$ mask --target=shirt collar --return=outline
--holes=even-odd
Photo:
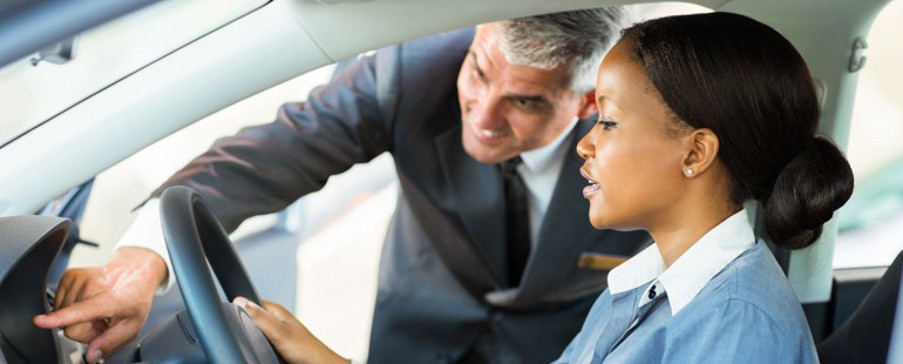
[[[608,277],[610,292],[615,294],[631,290],[658,278],[667,293],[672,315],[676,314],[688,304],[716,274],[742,253],[754,246],[755,238],[745,208],[739,212],[731,216],[709,231],[695,243],[666,270],[657,245],[653,244],[637,255],[611,271]]]
[[[559,136],[546,146],[533,150],[522,152],[520,156],[523,162],[523,166],[527,168],[531,172],[538,173],[550,167],[566,146],[564,142],[567,138],[579,119],[575,116],[570,124]]]

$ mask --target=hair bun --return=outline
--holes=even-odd
[[[841,151],[829,140],[816,136],[797,156],[786,165],[777,178],[771,194],[764,206],[764,218],[765,230],[774,243],[785,248],[796,249],[807,247],[816,241],[822,233],[822,227],[849,198],[853,189],[853,175],[849,164]]]

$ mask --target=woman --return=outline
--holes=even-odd
[[[851,195],[853,182],[851,168],[841,153],[829,140],[815,135],[819,114],[816,94],[807,67],[792,45],[773,29],[743,16],[723,12],[652,20],[629,28],[601,64],[596,91],[600,119],[592,131],[578,143],[578,152],[586,160],[580,172],[591,182],[582,192],[590,202],[590,220],[595,228],[645,229],[656,243],[609,273],[609,288],[600,296],[580,331],[558,362],[726,362],[818,362],[813,343],[799,302],[763,240],[756,240],[743,204],[751,199],[762,203],[765,232],[777,246],[794,249],[810,246],[820,235],[822,226]]]
[[[768,362],[817,362],[811,336],[798,300],[764,242],[755,238],[743,204],[751,199],[762,203],[765,231],[774,244],[793,249],[809,246],[820,236],[822,226],[851,195],[853,180],[851,169],[840,151],[828,140],[816,135],[819,109],[812,81],[804,61],[787,40],[769,27],[738,14],[715,13],[655,19],[628,28],[600,66],[595,94],[600,117],[595,128],[578,143],[578,152],[586,161],[580,171],[590,182],[582,191],[590,203],[589,218],[594,227],[649,231],[656,243],[609,273],[609,288],[598,299],[578,335],[557,362]],[[241,300],[257,323],[286,359],[315,362],[344,361],[312,336],[288,313],[274,304],[263,309]]]

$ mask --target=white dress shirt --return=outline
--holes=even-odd
[[[529,193],[528,202],[530,222],[531,244],[535,251],[540,226],[549,204],[566,155],[573,152],[570,147],[572,136],[571,132],[579,120],[575,117],[567,128],[554,140],[546,146],[533,150],[521,153],[523,163],[516,169],[524,181]],[[163,236],[159,211],[159,198],[151,198],[139,210],[138,215],[117,243],[115,249],[127,246],[133,246],[147,248],[157,253],[165,263],[168,271],[167,280],[158,288],[158,293],[166,292],[174,283],[172,276],[172,267]]]

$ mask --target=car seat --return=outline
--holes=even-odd
[[[901,266],[903,266],[903,252],[901,252],[871,290],[850,318],[829,336],[817,345],[819,360],[823,363],[885,363],[888,353],[901,280]]]

